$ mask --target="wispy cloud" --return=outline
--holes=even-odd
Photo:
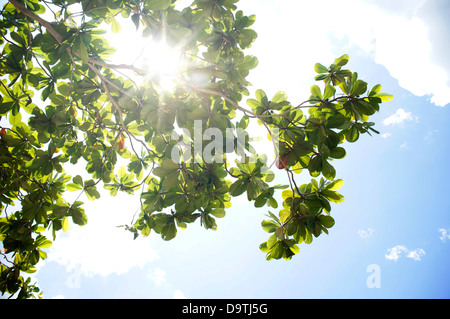
[[[163,270],[159,268],[155,268],[157,269],[150,269],[150,270],[147,275],[148,278],[154,282],[156,286],[160,286],[164,283],[166,282],[166,271]]]
[[[370,228],[366,229],[368,230],[359,230],[358,233],[361,238],[365,240],[366,240],[371,238],[374,232],[374,229]]]
[[[388,132],[384,133],[381,135],[381,137],[386,139],[387,138],[391,136],[392,134]]]
[[[424,136],[424,140],[430,142],[434,142],[436,139],[436,135],[438,134],[439,130],[435,129],[436,130],[429,131],[425,137]]]
[[[441,241],[445,243],[448,240],[450,240],[450,228],[448,229],[441,228],[440,230],[439,228],[439,231],[441,235],[440,237],[439,237]]]
[[[425,256],[425,252],[423,249],[419,248],[414,250],[410,250],[406,247],[402,245],[398,245],[394,247],[389,249],[388,249],[387,253],[385,256],[386,259],[396,261],[403,255],[408,258],[412,259],[416,261],[421,261],[421,257]]]
[[[186,297],[182,291],[178,289],[176,290],[175,290],[173,295],[173,299],[186,299]]]
[[[400,146],[401,149],[407,149],[408,148],[408,144],[406,140],[405,142],[403,142]]]
[[[415,250],[407,252],[409,253],[405,256],[408,258],[410,258],[414,260],[419,261],[421,260],[421,257],[425,255],[425,251],[422,249],[417,249]]]
[[[406,112],[403,108],[399,108],[394,114],[386,118],[383,122],[383,124],[388,126],[391,125],[398,125],[402,124],[407,121],[411,121],[415,119],[413,117],[411,112]]]

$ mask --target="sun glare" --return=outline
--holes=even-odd
[[[181,52],[175,48],[171,47],[164,41],[157,42],[150,39],[150,42],[144,47],[141,58],[142,68],[147,71],[148,77],[158,82],[161,88],[162,89],[171,91],[176,84],[176,80],[181,63]]]
[[[156,40],[150,37],[142,37],[141,32],[136,30],[134,26],[123,22],[121,33],[109,33],[107,37],[111,45],[117,49],[112,58],[115,64],[130,64],[146,72],[145,76],[126,73],[132,80],[138,83],[149,79],[157,83],[160,89],[170,91],[174,88],[179,70],[182,64],[182,54],[179,48],[168,45],[164,38]]]

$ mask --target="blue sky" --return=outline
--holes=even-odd
[[[449,26],[445,18],[450,16],[450,7],[447,1],[288,1],[240,0],[239,6],[247,15],[256,13],[257,19],[254,28],[260,36],[249,52],[259,57],[259,66],[249,77],[254,89],[264,89],[269,96],[280,90],[285,91],[292,103],[297,104],[309,98],[309,87],[315,83],[313,66],[317,62],[327,65],[346,52],[350,57],[349,67],[371,85],[382,84],[384,91],[395,95],[392,102],[382,104],[381,111],[372,117],[381,135],[362,136],[356,144],[345,144],[347,155],[345,159],[334,162],[338,177],[346,181],[340,191],[345,197],[345,202],[334,205],[331,213],[337,222],[328,235],[322,235],[310,245],[301,244],[299,254],[289,261],[267,261],[257,247],[269,236],[259,227],[268,209],[256,209],[244,199],[236,198],[226,217],[218,221],[218,231],[206,231],[198,225],[190,225],[173,240],[166,243],[154,235],[133,241],[130,234],[114,226],[128,223],[138,207],[139,201],[125,195],[112,198],[105,196],[95,202],[85,200],[89,223],[82,228],[73,226],[68,233],[60,235],[48,252],[48,258],[34,276],[47,298],[450,298],[450,225],[448,196],[450,169],[448,165],[450,128],[447,122],[450,117],[450,66],[445,54],[450,46]],[[377,269],[378,286],[371,288],[366,284],[372,274],[370,266]],[[309,182],[310,177],[306,171],[298,179]],[[287,183],[283,175],[277,181]]]

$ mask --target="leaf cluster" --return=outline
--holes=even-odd
[[[278,215],[270,213],[270,220],[262,221],[263,228],[273,234],[260,247],[267,255],[267,259],[289,259],[299,252],[298,244],[303,243],[311,244],[313,238],[323,233],[328,234],[328,229],[334,225],[334,219],[330,216],[331,204],[343,201],[344,197],[336,191],[344,182],[336,177],[336,171],[333,162],[346,156],[346,151],[343,142],[355,143],[363,133],[380,133],[373,128],[374,123],[369,121],[370,116],[378,111],[381,103],[392,99],[391,95],[380,92],[381,85],[376,85],[369,91],[366,81],[358,79],[358,74],[342,68],[348,63],[349,58],[346,54],[335,60],[328,68],[318,63],[313,67],[318,74],[315,79],[323,82],[322,88],[316,84],[312,86],[310,99],[295,107],[290,104],[283,92],[277,93],[270,101],[262,90],[256,93],[256,100],[247,100],[253,111],[260,116],[259,120],[269,127],[279,129],[279,157],[276,163],[278,168],[287,171],[291,189],[282,192],[283,206]],[[311,183],[297,186],[294,176],[306,169],[312,178]],[[320,177],[320,183],[316,178]]]
[[[98,200],[105,189],[112,197],[123,191],[128,194],[139,193],[141,206],[137,216],[124,228],[136,236],[148,236],[152,231],[169,241],[190,223],[198,222],[207,229],[218,229],[217,219],[224,217],[233,197],[244,196],[257,207],[279,208],[278,191],[283,190],[281,210],[278,215],[270,213],[270,220],[263,222],[263,229],[273,234],[261,247],[269,259],[290,258],[298,252],[298,243],[308,243],[334,225],[334,219],[330,216],[331,202],[340,202],[344,198],[336,191],[341,184],[331,163],[346,156],[342,142],[355,142],[364,133],[377,133],[369,119],[391,95],[381,92],[378,84],[368,91],[367,83],[359,79],[357,73],[341,69],[348,63],[348,56],[342,55],[328,68],[316,63],[317,79],[325,86],[313,85],[309,99],[298,106],[292,105],[282,91],[269,100],[263,90],[257,90],[254,98],[246,98],[247,108],[241,105],[244,97],[249,96],[247,75],[259,64],[257,58],[245,53],[258,36],[252,28],[256,16],[247,16],[236,7],[237,0],[196,0],[184,9],[177,9],[173,0],[136,1],[114,0],[87,1],[63,0],[44,1],[30,0],[23,1],[11,0],[1,9],[0,60],[0,239],[3,244],[0,269],[0,292],[21,298],[39,298],[43,293],[22,274],[35,272],[38,262],[46,258],[46,252],[61,230],[66,233],[72,225],[83,226],[88,223],[88,216],[83,207],[82,194],[89,200]],[[144,41],[165,42],[181,48],[182,64],[176,78],[177,85],[172,91],[163,90],[159,78],[134,65],[122,64],[117,65],[107,62],[116,49],[110,46],[101,27],[105,25],[113,32],[120,33],[122,19],[131,22]],[[275,175],[267,158],[255,151],[250,134],[254,122],[264,125],[277,152],[276,167],[287,174],[289,185],[272,184]],[[320,181],[297,187],[294,175],[306,169],[314,179],[322,174]],[[67,174],[73,165],[82,165],[85,172],[74,176]],[[66,191],[77,193],[77,199],[70,203],[64,198]],[[132,72],[143,79],[139,82],[122,71]],[[276,136],[271,133],[275,128],[280,133]]]

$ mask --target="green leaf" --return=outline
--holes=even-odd
[[[333,181],[324,188],[331,191],[334,191],[340,189],[344,183],[345,182],[341,179],[338,179]]]
[[[150,234],[151,230],[151,228],[147,225],[145,225],[143,229],[141,231],[141,235],[145,237],[146,237]]]
[[[343,126],[347,121],[347,118],[343,115],[339,113],[329,117],[327,120],[327,125],[326,123],[327,128],[339,128]]]
[[[52,245],[52,241],[50,240],[45,239],[41,240],[38,240],[37,243],[37,247],[35,248],[41,248],[39,249],[46,248],[50,248]]]
[[[329,200],[332,202],[338,203],[343,201],[344,200],[344,196],[334,191],[328,190],[326,189],[321,192],[323,196],[325,196]]]
[[[86,224],[87,224],[87,218],[84,212],[84,209],[80,207],[79,206],[83,203],[78,201],[73,204],[71,210],[70,208],[70,213],[72,217],[73,222],[78,225],[82,226]]]
[[[340,147],[335,147],[337,148],[333,148],[330,152],[330,157],[336,159],[341,159],[345,157],[346,156],[346,152],[344,148]]]
[[[84,183],[83,185],[83,180],[81,176],[79,175],[78,175],[74,177],[73,180],[74,183],[82,187],[83,187]]]
[[[127,173],[126,168],[123,166],[121,166],[118,171],[118,174],[119,180],[123,180],[126,177]]]
[[[255,96],[257,100],[263,104],[266,104],[268,101],[268,99],[266,94],[263,90],[259,89],[258,88],[255,92]]]
[[[319,223],[323,225],[324,227],[329,228],[333,227],[335,223],[335,219],[334,221],[333,217],[325,215],[321,215],[319,218]]]
[[[356,80],[356,81],[353,85],[350,95],[354,96],[358,96],[362,95],[366,92],[367,88],[367,83],[361,80]]]
[[[319,175],[322,169],[322,158],[319,156],[314,156],[311,160],[308,166],[308,169],[311,175],[311,176],[316,177]]]
[[[278,91],[273,97],[271,100],[271,102],[275,103],[279,103],[283,102],[287,100],[287,96],[285,92],[281,91]]]
[[[315,72],[320,74],[321,73],[328,73],[328,68],[323,65],[319,63],[316,63],[314,67]]]
[[[267,200],[267,197],[264,195],[267,195],[263,193],[261,194],[257,197],[255,201],[254,206],[260,208],[258,207],[262,207],[266,204]]]
[[[169,218],[166,223],[162,228],[161,232],[161,236],[163,240],[168,241],[176,237],[177,231],[177,229],[173,218]]]
[[[267,246],[270,250],[278,241],[276,234],[274,234],[270,236],[267,242]],[[275,230],[276,232],[276,229]]]
[[[90,186],[85,188],[86,194],[88,198],[88,199],[93,200],[100,198],[100,194],[97,190],[95,186]]]
[[[315,78],[316,81],[319,81],[324,80],[329,78],[329,75],[325,74],[319,74],[321,75],[317,75]]]
[[[349,60],[349,56],[346,54],[345,54],[340,57],[336,59],[335,60],[334,64],[341,66],[343,66],[347,64]]]
[[[332,86],[328,84],[328,85],[325,86],[325,90],[324,92],[323,99],[326,100],[332,97],[333,96],[334,96],[336,89]]]
[[[72,183],[70,183],[66,185],[66,189],[69,191],[76,191],[84,189],[82,188],[84,187],[78,184]]]
[[[283,240],[285,237],[284,228],[281,226],[280,226],[276,228],[275,231],[276,236],[279,240]]]
[[[62,228],[64,232],[67,232],[69,229],[69,221],[68,216],[64,216],[66,217],[63,217],[62,222]]]
[[[381,86],[382,85],[378,84],[374,86],[371,90],[369,94],[370,97],[377,95],[380,91],[381,90]]]
[[[394,99],[393,95],[386,93],[379,93],[374,96],[380,98],[382,102],[388,102]]]
[[[170,0],[151,0],[153,1],[149,1],[146,3],[146,7],[150,10],[166,10],[170,5],[172,1]]]
[[[222,13],[221,9],[219,5],[214,5],[213,9],[212,14],[213,19],[218,22],[220,21],[222,17]]]
[[[269,253],[270,251],[270,250],[267,246],[267,242],[263,242],[265,243],[262,243],[259,247],[260,250],[265,253]]]
[[[320,148],[320,154],[323,159],[325,159],[329,157],[330,155],[330,150],[326,144],[322,144],[322,146]]]
[[[364,115],[372,115],[375,113],[375,109],[367,102],[363,100],[359,100],[361,101],[357,101],[353,102],[353,104],[358,112]]]
[[[114,18],[110,21],[112,22],[111,29],[113,33],[120,33],[121,31],[121,26],[119,22]]]
[[[262,106],[261,102],[258,101],[254,99],[248,99],[247,101],[247,105],[251,107],[253,109],[255,109],[259,107],[263,107]]]
[[[135,25],[136,26],[136,30],[138,30],[140,21],[140,15],[137,13],[133,14],[131,17],[132,21]]]
[[[264,220],[261,223],[261,225],[264,231],[269,232],[267,233],[272,233],[276,231],[277,227],[279,227],[279,225],[272,221]]]
[[[249,181],[247,188],[247,197],[249,201],[254,200],[256,199],[258,195],[257,192],[257,187],[255,182],[253,181]]]
[[[161,167],[164,169],[168,171],[174,171],[179,169],[180,167],[181,166],[172,160],[170,159],[164,159],[161,163]]]
[[[322,94],[320,89],[317,85],[313,85],[311,88],[311,92],[312,96],[318,99],[322,99]]]
[[[247,187],[249,183],[249,181],[247,177],[242,177],[237,180],[230,186],[229,191],[232,196],[238,196],[244,193],[247,189]]]
[[[334,168],[327,160],[323,159],[322,162],[322,173],[325,178],[329,180],[333,180],[335,178],[336,174],[336,172]]]
[[[12,111],[10,114],[9,112],[9,121],[12,126],[16,126],[20,124],[22,119],[21,113],[19,112],[14,115]]]
[[[221,208],[215,208],[211,210],[210,214],[216,217],[217,218],[221,218],[225,217],[226,211],[225,213],[225,209]]]
[[[344,93],[348,95],[350,93],[349,90],[348,86],[346,82],[343,82],[339,83],[339,86],[343,92]]]
[[[88,60],[89,58],[87,50],[82,40],[83,39],[80,39],[78,48],[77,49],[78,53],[80,54],[80,58],[81,58],[83,63],[86,64],[88,63]]]
[[[346,140],[352,143],[358,140],[359,136],[359,132],[356,126],[354,125],[352,125],[347,131],[345,134],[345,136]]]
[[[52,209],[52,215],[56,217],[57,218],[65,217],[68,213],[69,211],[69,207],[65,206],[54,206]]]
[[[238,127],[242,129],[243,130],[245,130],[247,127],[249,123],[249,119],[248,115],[244,115],[239,122]]]
[[[179,172],[177,171],[172,171],[164,176],[164,179],[162,184],[164,188],[169,189],[175,186],[178,182]]]
[[[243,61],[237,65],[238,68],[242,68],[248,70],[254,69],[258,64],[258,60],[257,58],[253,56],[248,55],[246,56],[245,56]]]
[[[294,244],[295,245],[289,246],[289,248],[294,255],[299,254],[300,250],[299,246]]]
[[[273,208],[278,208],[278,204],[275,198],[274,197],[270,197],[268,201],[268,205]]]

